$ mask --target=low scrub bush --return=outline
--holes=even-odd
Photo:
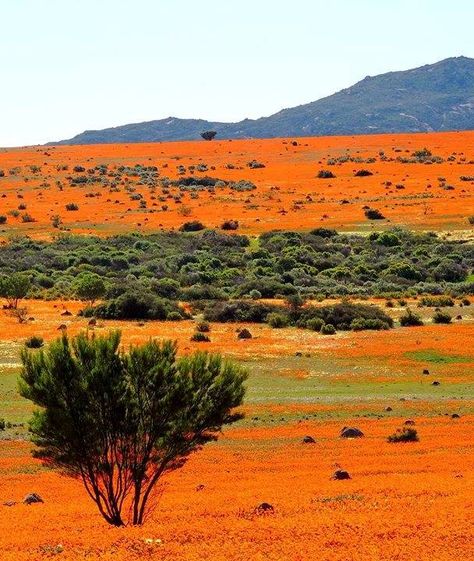
[[[320,332],[325,335],[332,335],[336,333],[336,331],[335,327],[331,324],[326,324],[324,325],[323,325]]]
[[[44,345],[44,341],[42,337],[38,336],[32,336],[25,341],[25,346],[28,348],[32,349],[36,349],[40,348]]]
[[[433,322],[433,323],[440,324],[447,324],[451,323],[452,319],[451,314],[447,313],[440,310],[436,311],[432,318]]]
[[[196,220],[194,221],[185,222],[179,229],[180,231],[185,232],[195,232],[200,231],[205,229],[205,226],[199,221]]]
[[[434,307],[451,307],[455,305],[454,301],[451,297],[447,296],[423,296],[419,302],[419,306]]]
[[[415,442],[419,441],[417,430],[411,427],[406,427],[397,430],[394,434],[389,436],[387,440],[391,443],[408,442]]]
[[[204,317],[207,321],[220,322],[245,322],[264,323],[271,312],[278,312],[284,314],[285,310],[282,306],[267,304],[259,302],[244,300],[236,300],[228,302],[210,302],[206,307],[204,311]]]
[[[288,326],[289,322],[289,318],[287,315],[280,313],[275,312],[268,314],[266,318],[266,321],[271,327],[276,328],[282,328]]]
[[[418,326],[422,326],[423,322],[420,316],[415,313],[410,309],[407,309],[405,313],[401,316],[399,321],[400,321],[401,326],[406,327]]]
[[[206,334],[199,331],[196,331],[191,337],[191,341],[196,342],[210,342],[210,339]]]
[[[332,171],[328,170],[320,170],[317,175],[317,178],[324,179],[334,178],[336,177],[334,173]]]
[[[178,314],[181,319],[189,317],[184,310],[181,309],[176,302],[164,298],[160,298],[151,292],[141,291],[128,291],[104,303],[94,307],[88,307],[83,311],[83,315],[87,317],[93,316],[103,319],[136,319],[165,320],[169,319],[170,313],[175,312],[173,319],[178,319]]]

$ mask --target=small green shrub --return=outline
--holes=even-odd
[[[176,311],[171,311],[167,313],[166,318],[167,321],[181,321],[183,318],[182,314],[180,312]]]
[[[316,317],[309,319],[306,323],[306,327],[314,331],[320,332],[325,323],[323,319]]]
[[[331,324],[326,324],[321,327],[321,331],[320,332],[325,335],[332,335],[336,333],[336,331],[335,327]]]
[[[385,322],[379,319],[373,319],[357,318],[352,321],[350,326],[352,330],[356,331],[365,330],[388,330],[390,327],[387,322]]]
[[[420,299],[419,306],[434,307],[451,307],[455,305],[454,301],[451,297],[447,296],[425,296]]]
[[[283,314],[275,312],[274,312],[267,314],[266,321],[271,327],[276,328],[283,328],[289,325],[289,318]]]
[[[260,291],[256,289],[252,289],[249,293],[249,297],[254,300],[258,300],[262,298],[262,295]]]

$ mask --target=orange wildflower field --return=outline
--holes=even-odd
[[[13,428],[0,445],[0,501],[20,501],[29,491],[41,494],[45,504],[5,506],[0,522],[1,560],[59,559],[191,559],[236,560],[291,559],[356,560],[469,559],[473,537],[470,515],[473,504],[472,432],[474,428],[472,385],[474,322],[469,316],[462,325],[432,326],[376,332],[349,332],[330,337],[294,328],[272,329],[267,326],[246,324],[255,336],[252,340],[237,341],[233,324],[212,324],[211,343],[190,343],[195,322],[134,322],[102,321],[94,329],[97,333],[120,327],[125,346],[152,338],[176,338],[183,352],[204,348],[225,353],[251,367],[244,421],[226,430],[220,440],[191,457],[184,468],[166,477],[151,518],[141,527],[110,528],[97,513],[81,484],[50,470],[31,457],[22,427]],[[82,303],[27,301],[34,322],[20,326],[8,317],[2,317],[0,353],[4,367],[0,379],[0,397],[6,417],[19,423],[31,413],[31,406],[14,392],[20,344],[34,333],[49,339],[56,337],[64,308],[74,314],[65,321],[71,335],[88,328],[86,319],[75,316]],[[409,418],[415,422],[420,442],[393,444],[386,439]],[[338,437],[345,425],[356,426],[364,432],[364,438],[349,440]],[[331,479],[336,468],[349,471],[351,480],[338,481]],[[264,501],[273,505],[273,512],[258,515],[254,509]],[[316,439],[314,444],[303,444],[306,434]]]
[[[52,217],[60,216],[63,226],[72,231],[104,235],[136,229],[146,232],[179,227],[185,220],[200,220],[208,227],[219,227],[224,220],[238,220],[241,233],[255,234],[274,229],[310,229],[322,225],[341,230],[369,231],[375,225],[364,217],[364,206],[376,207],[387,220],[377,222],[377,228],[398,225],[419,229],[444,230],[467,232],[472,228],[467,218],[474,214],[474,181],[460,180],[474,176],[474,132],[466,132],[285,139],[76,146],[56,146],[0,150],[0,168],[5,174],[0,180],[0,214],[5,215],[23,205],[17,217],[10,216],[2,228],[4,234],[19,232],[40,235],[52,231]],[[109,182],[71,184],[67,178],[85,174],[95,166],[107,165],[107,172],[113,173],[121,166],[132,167],[136,165],[158,167],[158,178],[200,177],[208,176],[228,181],[250,180],[255,186],[254,190],[240,192],[225,186],[191,192],[169,187],[165,195],[131,176],[123,177],[117,186],[110,187],[114,179],[105,175]],[[402,163],[398,159],[410,159],[412,153],[427,148],[442,163]],[[330,170],[336,177],[328,179],[316,178],[320,170]],[[357,170],[367,170],[374,174],[366,177],[354,177]],[[65,206],[73,202],[78,208],[74,211],[66,211]],[[26,212],[35,222],[21,221]],[[248,164],[254,161],[265,167],[251,168]],[[73,172],[76,166],[84,167],[84,172]]]
[[[266,324],[210,323],[210,342],[191,341],[199,317],[177,321],[123,321],[98,319],[95,325],[77,314],[86,304],[73,300],[23,300],[30,319],[21,323],[5,310],[0,310],[0,415],[9,423],[0,436],[0,561],[70,560],[277,561],[444,561],[473,559],[474,342],[474,299],[469,296],[449,309],[453,321],[446,325],[432,323],[433,308],[416,308],[425,321],[423,326],[376,331],[338,331],[334,336],[295,327],[272,328]],[[122,232],[178,229],[185,221],[200,220],[205,226],[219,228],[225,219],[239,221],[238,232],[255,236],[274,229],[309,230],[321,226],[347,231],[369,232],[399,225],[472,241],[474,208],[474,136],[472,132],[453,133],[114,145],[32,147],[0,150],[0,214],[7,218],[0,226],[2,244],[17,233],[48,240],[60,228],[74,233],[106,236]],[[246,416],[163,480],[151,515],[143,526],[110,527],[101,517],[80,482],[64,476],[33,458],[26,425],[34,406],[18,394],[19,353],[28,337],[39,336],[47,343],[65,331],[71,336],[85,330],[99,334],[120,328],[124,348],[153,339],[176,339],[180,355],[202,350],[220,353],[248,367],[247,393],[241,410]],[[225,182],[211,189],[181,190],[173,181],[188,176],[219,178]],[[387,439],[400,428],[411,425],[418,431],[419,442],[390,443]],[[401,304],[374,298],[362,302],[376,304],[397,321],[407,308]],[[133,172],[134,165],[158,167],[156,184],[144,184]],[[415,152],[426,149],[442,163],[406,162]],[[341,428],[358,427],[365,436],[352,439],[340,438]],[[104,166],[103,181],[73,183],[70,177],[99,177],[96,166]],[[38,493],[45,502],[28,506],[21,502],[27,493]],[[367,220],[363,207],[377,208],[386,219]],[[253,182],[251,190],[235,190],[229,182]],[[236,329],[248,328],[253,338],[239,340]],[[337,480],[332,477],[339,468],[348,472],[351,479]],[[330,170],[335,178],[317,178],[319,171]],[[274,508],[261,513],[257,508],[267,502]],[[371,175],[355,177],[357,170],[369,170]],[[304,436],[311,436],[315,443],[303,443]],[[119,181],[114,174],[123,165]],[[337,301],[312,302],[317,306]]]

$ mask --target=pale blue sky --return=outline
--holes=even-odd
[[[230,120],[268,115],[281,109],[315,100],[350,85],[368,75],[414,67],[459,55],[474,57],[474,0],[468,0],[243,0],[0,0],[0,146],[33,144],[70,137],[86,129],[95,129],[170,116]]]

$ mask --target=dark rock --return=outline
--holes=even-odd
[[[266,502],[264,502],[255,508],[255,514],[260,514],[258,515],[265,514],[270,514],[274,512],[274,507],[270,504]]]
[[[440,382],[438,381],[433,381],[431,385],[434,386],[439,386],[440,384]]]
[[[66,310],[62,312],[61,315],[62,316],[72,316],[72,313],[70,311]]]
[[[346,480],[351,479],[351,478],[350,474],[347,471],[339,469],[334,473],[333,478],[335,480]]]
[[[387,412],[389,412],[393,411],[392,407],[389,406],[385,408],[386,413]]]
[[[302,439],[302,441],[303,443],[308,444],[312,444],[316,443],[316,440],[312,437],[308,435]]]
[[[31,493],[27,495],[26,495],[24,499],[23,498],[23,503],[29,505],[37,503],[44,503],[43,499],[36,493]]]
[[[460,415],[456,413],[453,413],[451,416],[452,419],[459,419],[460,417]]]
[[[250,339],[252,338],[252,334],[251,333],[247,328],[244,328],[238,333],[237,338],[240,339]]]
[[[404,422],[404,425],[408,426],[412,426],[415,425],[415,421],[413,420],[409,419]]]
[[[430,373],[428,369],[423,369],[423,374],[425,375],[429,375]]]
[[[354,427],[344,427],[341,431],[340,437],[345,438],[357,438],[362,437],[364,436],[363,432],[359,429]]]

